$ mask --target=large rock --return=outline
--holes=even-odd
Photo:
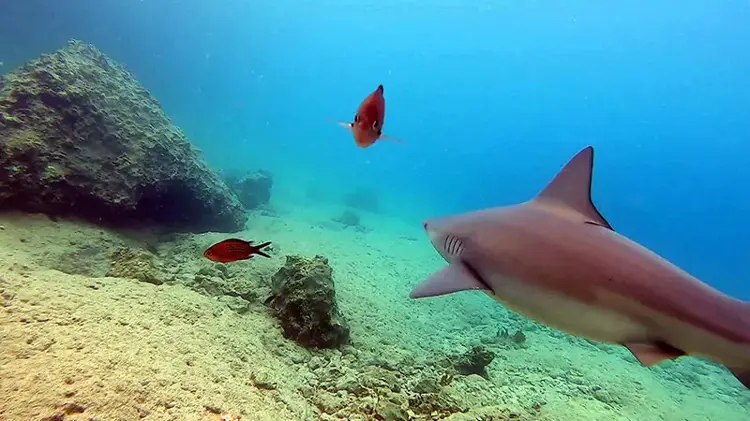
[[[286,257],[285,265],[272,277],[272,295],[269,303],[275,311],[286,337],[295,341],[304,346],[319,348],[331,348],[346,343],[349,338],[349,328],[339,312],[336,301],[332,270],[325,257],[317,256],[311,259],[292,255]]]
[[[246,216],[242,205],[217,174],[207,166],[182,132],[170,122],[157,101],[135,79],[130,73],[92,46],[72,40],[65,48],[27,64],[0,79],[0,208],[45,213],[55,216],[71,216],[119,226],[156,226],[177,231],[237,231],[243,228]]]
[[[271,191],[273,183],[273,178],[271,172],[264,170],[259,171],[245,175],[241,177],[231,176],[225,178],[225,181],[237,196],[246,209],[251,210],[269,204],[271,196]]]

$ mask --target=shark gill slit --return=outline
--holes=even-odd
[[[484,279],[476,269],[462,257],[465,250],[464,242],[458,237],[451,235],[446,235],[444,242],[444,249],[447,254],[457,257],[460,262],[472,276],[482,284],[483,284],[485,288],[493,294],[495,293],[488,282]]]
[[[463,251],[463,246],[462,241],[458,238],[451,235],[447,235],[444,241],[444,250],[450,255],[456,256],[460,256]]]

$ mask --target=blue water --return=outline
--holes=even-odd
[[[64,2],[25,0],[0,4],[0,72],[63,46],[70,37],[86,40],[129,68],[156,97],[214,167],[225,169],[270,169],[281,194],[295,195],[312,186],[336,192],[359,185],[377,188],[389,201],[388,210],[412,219],[522,201],[536,194],[568,158],[587,144],[595,145],[594,201],[616,230],[647,246],[727,293],[750,300],[746,262],[749,257],[750,169],[750,3],[741,0],[521,1],[262,1],[71,0]],[[381,82],[385,87],[387,114],[384,132],[407,141],[403,144],[381,141],[366,150],[357,148],[348,132],[329,120],[350,120],[359,102]]]

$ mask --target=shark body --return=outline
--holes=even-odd
[[[591,201],[591,187],[593,164],[593,148],[589,146],[573,157],[539,195],[524,203],[429,220],[424,225],[432,243],[449,265],[418,285],[409,296],[413,298],[435,296],[466,290],[482,290],[507,307],[549,326],[589,339],[625,345],[644,366],[686,355],[702,356],[724,364],[745,386],[750,388],[750,304],[721,293],[648,249],[614,231]]]

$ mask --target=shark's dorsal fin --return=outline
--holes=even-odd
[[[549,204],[555,206],[564,206],[582,215],[586,223],[597,225],[613,230],[609,224],[594,205],[591,199],[591,189],[593,165],[593,146],[587,146],[573,157],[560,171],[555,177],[539,194],[533,201]]]

